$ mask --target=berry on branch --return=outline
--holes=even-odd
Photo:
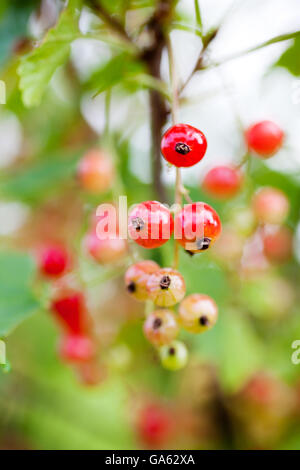
[[[204,157],[207,147],[207,142],[205,136],[201,131],[194,127],[186,124],[177,124],[168,129],[164,135],[161,142],[161,152],[166,160],[177,167],[189,167],[194,165],[200,161]]]
[[[202,294],[192,294],[187,297],[180,303],[178,312],[179,314],[180,323],[184,329],[192,333],[201,333],[206,331],[212,328],[215,324],[217,320],[218,314],[218,309],[216,304],[212,298],[206,295]]]
[[[206,175],[202,183],[202,187],[205,192],[209,195],[213,197],[221,199],[225,199],[230,198],[236,195],[239,191],[241,187],[242,183],[242,176],[241,172],[237,169],[229,166],[218,166],[211,169]]]
[[[180,301],[184,297],[186,289],[184,279],[181,274],[177,271],[170,268],[163,268],[165,269],[160,269],[150,276],[147,282],[147,291],[150,299],[157,305],[161,307],[168,307],[174,305]]]
[[[150,342],[156,346],[161,346],[169,343],[175,339],[179,331],[179,328],[177,322],[176,317],[172,311],[165,309],[161,309],[153,312],[146,318],[143,329],[145,335],[149,342]]]
[[[184,343],[178,341],[174,341],[167,345],[162,346],[159,351],[161,362],[164,368],[174,371],[181,369],[187,364],[188,358],[188,352]]]
[[[246,131],[245,136],[247,144],[249,149],[255,152],[256,154],[265,159],[269,158],[275,154],[281,147],[283,142],[284,137],[284,133],[278,125],[271,121],[266,120],[257,123],[253,125]]]
[[[128,268],[125,274],[125,282],[126,288],[128,293],[137,300],[141,301],[145,301],[149,298],[146,286],[149,276],[160,269],[158,264],[151,260],[144,260],[146,261],[139,262],[132,265]]]

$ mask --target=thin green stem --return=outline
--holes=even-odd
[[[198,28],[201,32],[201,36],[203,32],[203,25],[202,20],[200,7],[199,2],[198,0],[194,0],[194,6],[195,10],[196,22]]]

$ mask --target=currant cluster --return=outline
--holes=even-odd
[[[178,270],[170,267],[162,268],[154,261],[146,260],[134,264],[129,267],[125,275],[125,284],[128,293],[138,301],[151,301],[155,306],[152,312],[148,314],[145,320],[143,329],[145,336],[158,350],[162,365],[169,370],[178,370],[186,365],[188,357],[186,346],[176,339],[181,327],[192,333],[202,333],[213,327],[217,320],[218,312],[216,304],[209,296],[202,294],[196,294],[190,295],[185,298],[186,288],[184,279]],[[128,227],[129,235],[136,243],[145,248],[156,248],[167,242],[174,232],[175,238],[175,243],[179,243],[189,254],[195,254],[208,249],[215,241],[221,233],[221,223],[218,215],[212,207],[202,202],[189,203],[175,213],[174,220],[171,211],[158,201],[147,201],[137,205],[129,214]],[[189,167],[200,161],[204,156],[207,146],[204,134],[199,130],[186,124],[180,124],[172,127],[164,134],[161,144],[161,151],[166,160],[177,167]],[[172,309],[180,301],[177,315]]]

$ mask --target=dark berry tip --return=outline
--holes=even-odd
[[[131,219],[132,226],[136,229],[135,230],[139,232],[140,231],[144,228],[145,224],[142,218],[138,217]]]
[[[133,293],[136,291],[136,286],[134,282],[132,280],[127,286],[127,288],[128,292]]]
[[[185,155],[191,151],[190,147],[186,144],[181,142],[178,142],[175,146],[175,151],[180,154]]]
[[[211,241],[211,239],[207,237],[203,237],[203,238],[197,240],[196,242],[196,246],[198,250],[204,251],[208,249],[210,245]]]
[[[199,318],[199,322],[201,326],[207,326],[209,322],[208,318],[206,316],[202,316]]]
[[[155,330],[160,328],[162,324],[162,320],[159,318],[155,318],[155,320],[153,322],[153,329]]]
[[[169,354],[173,356],[174,354],[175,356],[176,351],[174,347],[170,347],[169,350]]]
[[[194,256],[195,253],[194,252],[189,250],[185,250],[187,254],[188,253],[190,256]]]
[[[171,283],[171,280],[169,276],[167,275],[166,275],[162,277],[160,281],[160,288],[163,289],[168,289]]]

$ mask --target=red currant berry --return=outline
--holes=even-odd
[[[212,207],[202,202],[198,202],[185,205],[181,211],[175,215],[175,239],[191,254],[197,253],[206,250],[214,243],[221,233],[221,223],[218,215]]]
[[[69,335],[62,338],[59,349],[59,354],[62,360],[66,362],[75,362],[73,363],[90,361],[95,355],[96,350],[94,342],[90,337],[81,335]]]
[[[161,152],[166,160],[177,167],[189,167],[194,165],[200,161],[204,157],[207,147],[207,142],[204,134],[196,128],[186,124],[177,124],[167,130],[162,139],[161,144]]]
[[[137,300],[144,301],[148,300],[148,292],[146,287],[149,276],[160,269],[158,264],[150,260],[146,260],[141,262],[131,265],[128,269],[125,274],[125,283],[127,292]]]
[[[180,303],[178,312],[179,314],[180,323],[184,329],[192,333],[201,333],[210,329],[214,326],[217,320],[218,314],[218,309],[216,304],[213,299],[206,295],[202,294],[193,294],[188,296]]]
[[[85,240],[86,249],[93,259],[99,263],[104,265],[116,262],[123,258],[127,254],[128,250],[127,241],[118,237],[114,238],[109,238],[99,239],[96,233],[93,231],[86,235]]]
[[[156,346],[161,346],[169,343],[175,339],[179,331],[179,328],[177,322],[176,317],[172,311],[165,309],[161,309],[153,312],[147,317],[145,321],[143,330],[145,335],[149,342],[150,342]]]
[[[97,193],[95,194],[103,193],[109,190],[112,184],[114,176],[114,167],[111,159],[105,154],[99,150],[93,149],[88,151],[80,161],[78,165],[77,173],[78,179],[83,189],[91,193]]]
[[[289,202],[285,194],[280,190],[275,188],[269,187],[264,187],[257,192],[254,196],[252,205],[254,213],[259,222],[263,223],[276,224],[281,224],[286,218],[288,214],[289,210]]]
[[[292,253],[292,249],[293,239],[291,231],[286,227],[277,227],[274,229],[272,229],[263,235],[264,252],[267,258],[271,261],[275,262],[280,263],[288,261],[291,257]]]
[[[38,262],[40,271],[44,276],[49,277],[57,277],[65,273],[69,263],[69,257],[67,251],[63,247],[56,245],[49,245],[44,247],[39,251],[38,256]]]
[[[170,211],[160,203],[156,201],[147,201],[137,205],[129,214],[128,227],[130,237],[138,244],[146,248],[155,248],[160,246],[169,240],[173,232],[174,226],[173,218]]]
[[[178,341],[174,341],[167,345],[162,346],[159,351],[161,362],[164,368],[169,370],[176,371],[183,368],[187,364],[188,358],[188,352],[184,343]]]
[[[206,175],[202,183],[202,187],[205,192],[211,196],[216,198],[223,199],[230,198],[236,195],[239,191],[241,187],[242,183],[242,177],[241,173],[238,169],[227,166],[219,166],[211,169]]]
[[[51,310],[65,330],[70,334],[79,335],[84,334],[90,330],[90,318],[87,311],[84,297],[82,293],[71,289],[63,289],[58,291],[55,297],[52,301]]]
[[[141,409],[138,417],[137,430],[139,438],[145,446],[153,448],[154,447],[163,447],[170,438],[173,433],[174,423],[172,415],[163,407],[157,404],[149,404]]]
[[[278,125],[271,121],[262,121],[255,124],[248,129],[245,134],[247,144],[249,149],[253,151],[261,157],[264,158],[269,158],[281,148],[283,141],[284,137],[284,133]]]
[[[160,269],[150,276],[147,282],[147,289],[149,297],[155,304],[161,307],[168,307],[174,305],[180,301],[184,297],[186,289],[184,280],[181,274],[177,271],[170,268],[163,268],[165,269]]]

